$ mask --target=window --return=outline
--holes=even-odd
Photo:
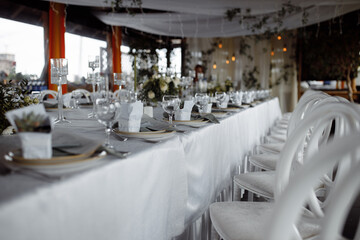
[[[7,74],[12,71],[15,73],[21,73],[24,75],[33,75],[32,78],[36,78],[40,77],[44,67],[44,32],[42,27],[6,19],[0,18],[1,33],[0,34],[0,52],[1,56],[0,63],[0,74],[3,70]],[[11,65],[8,61],[12,61]]]
[[[100,56],[101,48],[106,48],[106,42],[99,40],[68,33],[65,33],[65,55],[68,60],[68,81],[76,83],[81,83],[83,77],[86,78],[89,71],[90,73],[90,69],[88,66],[88,60],[89,56]]]

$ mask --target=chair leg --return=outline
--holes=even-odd
[[[247,196],[247,201],[252,202],[253,202],[254,196],[254,195],[251,191],[247,191],[248,195]]]

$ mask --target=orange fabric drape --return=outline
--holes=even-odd
[[[120,49],[122,41],[122,36],[121,27],[115,26],[113,26],[112,29],[112,47],[113,73],[121,73],[121,49]],[[114,83],[112,83],[113,87],[113,91],[117,90],[119,87],[118,85],[114,85]],[[111,78],[112,80],[113,82],[113,78]]]
[[[50,2],[49,13],[49,57],[48,61],[49,77],[48,82],[49,80],[49,89],[57,91],[57,85],[51,84],[50,61],[51,58],[65,58],[65,5],[57,3]],[[63,84],[62,89],[63,93],[67,93],[67,84]]]

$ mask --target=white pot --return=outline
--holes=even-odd
[[[22,147],[22,154],[24,158],[31,159],[50,159],[52,156],[52,144],[51,133],[26,132],[21,132],[17,134],[19,135]]]

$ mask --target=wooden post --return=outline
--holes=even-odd
[[[121,73],[121,50],[122,36],[121,27],[117,26],[112,26],[112,59],[113,73]],[[116,85],[114,85],[114,80],[111,76],[113,88],[113,91],[116,91],[119,87]]]
[[[54,90],[57,91],[57,85],[51,84],[50,63],[50,58],[65,58],[65,5],[58,3],[50,2],[49,13],[49,52],[48,67],[49,75],[48,79],[49,83],[48,85],[50,90]],[[63,84],[62,89],[63,93],[67,93],[67,84]],[[71,60],[68,62],[71,63]]]

